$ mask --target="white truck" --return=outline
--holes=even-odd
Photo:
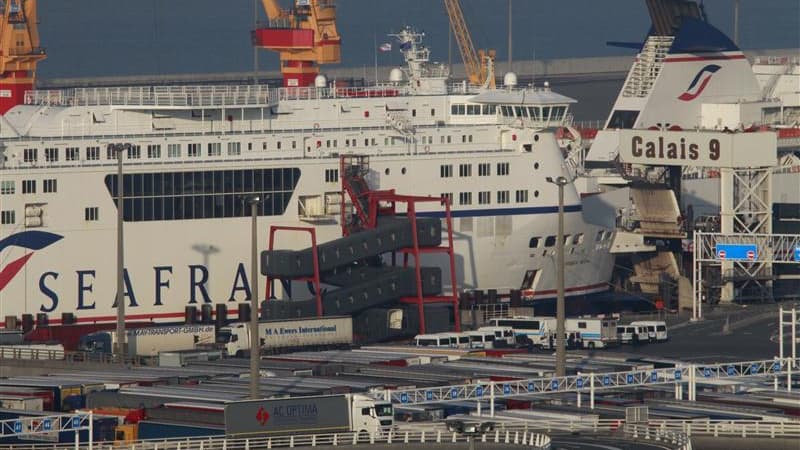
[[[293,348],[312,347],[343,346],[353,345],[353,330],[352,317],[340,317],[308,318],[289,320],[266,321],[258,323],[259,330],[260,348],[271,351]],[[248,353],[250,349],[250,323],[236,323],[229,326],[220,328],[217,334],[217,344],[228,356],[241,356]]]
[[[619,340],[617,334],[617,321],[613,319],[581,318],[570,318],[565,320],[566,331],[568,336],[572,334],[576,344],[580,344],[584,348],[594,349],[597,348],[605,348],[619,344]]]
[[[143,356],[157,356],[160,352],[171,351],[191,350],[203,346],[213,346],[215,339],[215,325],[201,325],[187,324],[183,325],[159,326],[130,329],[126,330],[126,355]],[[117,340],[116,331],[102,331],[80,337],[79,350],[90,353],[113,353]]]
[[[225,431],[227,436],[244,437],[251,436],[302,435],[322,433],[338,433],[353,432],[358,433],[360,439],[368,439],[369,435],[380,436],[389,432],[394,427],[394,414],[391,402],[377,401],[364,394],[346,394],[238,401],[226,403],[224,411]]]

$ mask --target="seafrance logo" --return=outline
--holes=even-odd
[[[36,251],[43,249],[62,239],[63,236],[51,233],[39,231],[27,231],[8,236],[0,241],[0,255],[8,247],[20,247],[32,251],[23,256],[6,264],[0,271],[0,291],[2,291],[26,264]]]
[[[721,69],[720,65],[711,64],[702,68],[697,74],[685,92],[678,97],[679,100],[687,102],[692,101],[702,94],[715,73]]]

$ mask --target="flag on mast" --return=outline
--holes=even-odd
[[[382,52],[390,52],[392,49],[392,44],[390,43],[382,43],[378,48],[379,51]]]

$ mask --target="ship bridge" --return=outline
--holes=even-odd
[[[474,103],[495,106],[499,112],[499,122],[507,125],[539,128],[548,128],[569,125],[570,119],[568,112],[569,105],[577,102],[576,100],[554,92],[548,88],[540,89],[522,89],[488,90],[470,99]]]
[[[71,107],[80,106],[107,106],[118,109],[135,110],[160,110],[211,109],[227,108],[231,109],[266,108],[278,105],[278,99],[274,89],[260,85],[233,85],[231,86],[137,86],[86,88],[80,88],[57,90],[38,90],[26,92],[25,104],[30,105]]]

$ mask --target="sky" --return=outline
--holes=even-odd
[[[49,56],[40,66],[39,76],[46,78],[231,72],[250,71],[253,67],[253,52],[250,41],[255,10],[263,17],[259,0],[39,0],[40,36]],[[641,41],[650,26],[644,0],[513,0],[513,53],[515,60],[629,54],[626,50],[607,47],[606,41]],[[337,0],[338,29],[343,39],[343,66],[372,66],[376,43],[388,42],[386,35],[409,24],[425,32],[435,60],[448,61],[448,20],[442,0]],[[800,48],[800,0],[741,0],[741,41],[744,48]],[[507,59],[508,0],[461,0],[476,47],[496,48],[500,62]],[[734,0],[705,0],[711,22],[728,34],[732,34]],[[261,70],[277,70],[277,56],[262,50],[259,57]],[[400,54],[380,54],[380,65],[396,65],[401,62]],[[461,61],[456,51],[452,56],[455,63]]]

